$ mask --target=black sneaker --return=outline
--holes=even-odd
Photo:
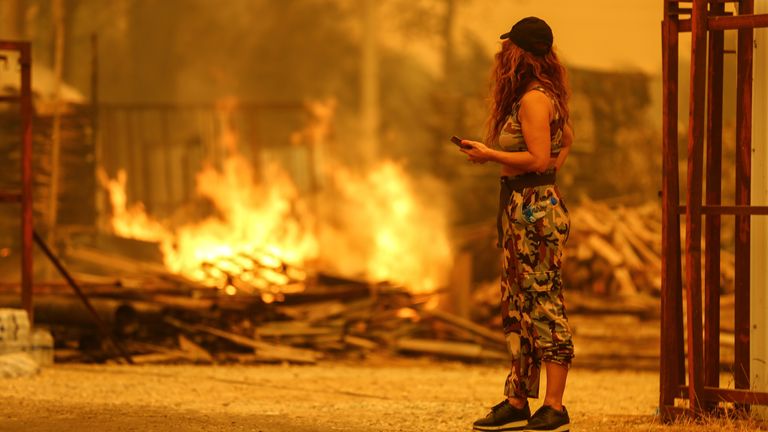
[[[527,425],[524,429],[525,432],[568,432],[570,429],[570,421],[568,413],[565,407],[560,411],[556,410],[548,405],[544,405],[536,411],[530,419]]]
[[[513,406],[506,400],[505,400],[491,408],[491,412],[485,417],[474,422],[473,427],[473,431],[524,431],[531,415],[529,406],[527,402],[523,408],[517,408]]]

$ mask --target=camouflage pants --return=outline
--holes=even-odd
[[[570,368],[573,351],[572,336],[563,302],[561,270],[563,248],[569,234],[570,222],[568,211],[561,201],[559,191],[555,185],[542,185],[510,191],[503,218],[501,297],[502,320],[508,349],[511,356],[511,371],[506,380],[505,394],[510,397],[538,397],[541,361],[557,363]],[[532,223],[523,219],[523,208],[546,202],[539,219]]]

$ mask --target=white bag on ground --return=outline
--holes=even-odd
[[[29,354],[20,352],[16,353],[4,354],[0,355],[0,378],[11,378],[32,375],[38,373],[40,369],[39,365],[35,362]]]

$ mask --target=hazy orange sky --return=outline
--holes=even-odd
[[[498,49],[498,36],[509,29],[518,19],[533,15],[545,19],[553,29],[556,44],[564,60],[571,65],[603,69],[639,69],[652,74],[660,73],[661,62],[660,24],[663,17],[663,1],[659,0],[506,0],[498,1],[474,0],[464,4],[459,26],[475,33],[488,43],[489,51]]]

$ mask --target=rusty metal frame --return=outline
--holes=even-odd
[[[0,203],[21,203],[21,223],[22,245],[21,268],[21,293],[22,307],[27,311],[30,322],[34,324],[33,287],[33,246],[36,241],[40,248],[71,286],[93,318],[103,336],[111,341],[119,354],[130,364],[134,364],[130,354],[100,318],[81,289],[51,250],[34,230],[33,221],[32,174],[32,121],[31,60],[30,42],[0,41],[0,51],[15,51],[19,53],[21,87],[18,95],[0,97],[0,101],[7,102],[18,102],[20,106],[20,111],[22,130],[21,175],[21,191],[0,191]]]
[[[682,413],[697,415],[721,402],[731,402],[744,405],[768,405],[768,393],[750,391],[749,354],[749,338],[750,216],[768,214],[768,206],[750,206],[751,162],[753,28],[768,27],[768,15],[754,15],[754,0],[664,0],[664,18],[662,25],[663,85],[663,118],[662,261],[660,394],[660,410],[663,419],[668,420]],[[719,304],[720,247],[708,247],[704,252],[704,277],[702,282],[702,217],[705,240],[709,245],[719,245],[722,215],[734,215],[736,219],[735,254],[735,389],[724,389],[719,387],[719,350],[720,322]],[[725,30],[738,30],[737,70],[736,155],[736,203],[731,206],[721,206],[723,77],[723,34]],[[686,205],[681,205],[679,197],[678,146],[678,98],[679,36],[681,32],[691,32],[691,64],[689,126],[687,145],[687,176]],[[683,285],[680,215],[686,217],[685,250],[685,285]],[[725,12],[725,3],[738,3],[738,13],[735,17]],[[676,398],[688,399],[688,409],[675,408]],[[706,181],[706,204],[702,204],[702,185]],[[683,325],[683,292],[685,292],[686,317]],[[680,15],[690,15],[690,19],[680,19]],[[706,169],[702,169],[706,152]],[[684,330],[687,340],[684,345]]]
[[[0,100],[6,102],[18,102],[20,106],[21,133],[21,191],[0,191],[0,203],[21,203],[21,293],[22,306],[28,313],[30,322],[34,322],[33,305],[33,212],[32,185],[32,114],[31,69],[31,50],[29,42],[9,41],[0,41],[0,51],[14,51],[19,53],[19,58],[21,85],[19,94],[15,96],[3,96]]]

